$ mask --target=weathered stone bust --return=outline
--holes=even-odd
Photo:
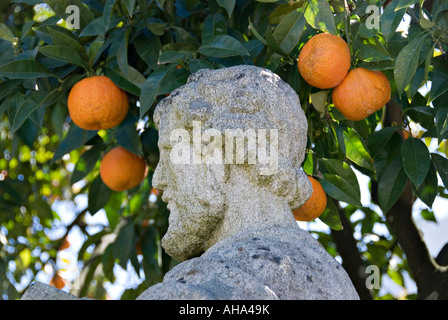
[[[309,233],[299,228],[291,211],[305,202],[311,194],[311,186],[300,166],[304,158],[307,135],[307,122],[296,93],[273,72],[253,66],[238,66],[215,70],[202,70],[190,76],[187,84],[176,90],[156,107],[154,118],[159,131],[160,160],[153,178],[154,187],[163,191],[162,198],[170,208],[169,228],[161,243],[167,253],[182,262],[165,275],[164,281],[146,290],[138,299],[358,299],[358,295],[345,271]]]
[[[165,275],[163,282],[150,287],[139,296],[139,300],[152,299],[360,299],[345,271],[308,232],[299,228],[291,211],[305,202],[311,194],[311,184],[300,167],[304,157],[307,135],[307,122],[298,97],[291,87],[270,71],[254,66],[238,66],[214,70],[202,70],[190,76],[187,84],[176,90],[156,107],[154,119],[159,131],[160,160],[153,178],[154,187],[164,192],[162,198],[170,208],[169,227],[161,243],[168,254],[181,262]]]

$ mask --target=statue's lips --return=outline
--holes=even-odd
[[[169,203],[172,199],[173,200],[172,194],[173,193],[168,190],[164,190],[162,195],[162,199],[165,203]]]

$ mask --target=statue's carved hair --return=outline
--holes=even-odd
[[[154,118],[157,128],[162,118],[169,114],[181,120],[187,130],[192,129],[193,121],[201,121],[201,126],[203,130],[210,128],[217,129],[224,133],[226,129],[278,129],[278,169],[276,173],[271,175],[260,175],[260,164],[246,165],[252,179],[259,179],[275,194],[286,198],[292,209],[298,207],[306,201],[311,194],[311,186],[305,174],[300,167],[304,159],[307,135],[307,122],[298,97],[294,90],[277,75],[265,69],[253,66],[239,66],[215,70],[203,69],[191,75],[186,85],[172,92],[170,96],[162,100],[155,109]],[[230,165],[226,164],[226,170],[231,170]],[[247,147],[245,151],[247,157]]]

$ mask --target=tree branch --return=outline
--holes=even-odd
[[[353,236],[353,230],[345,215],[344,209],[341,208],[338,202],[335,202],[337,206],[343,228],[341,231],[331,230],[331,234],[336,244],[337,249],[342,259],[342,265],[347,272],[358,294],[362,300],[372,300],[373,298],[371,293],[366,285],[366,269],[357,246],[356,241]]]
[[[448,296],[448,287],[446,286],[448,282],[448,274],[445,269],[439,268],[430,254],[420,232],[414,222],[412,216],[412,209],[415,197],[409,179],[406,187],[399,199],[386,214],[386,218],[399,243],[406,255],[411,272],[416,282],[418,289],[418,298],[446,299]],[[385,127],[390,126],[395,123],[400,125],[402,121],[401,105],[392,100],[387,104],[386,115],[383,125]]]
[[[446,243],[442,249],[440,251],[435,260],[436,263],[440,266],[448,266],[448,243]]]

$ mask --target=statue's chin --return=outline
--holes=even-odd
[[[165,249],[166,253],[175,259],[180,262],[193,258],[202,254],[202,243],[198,238],[180,230],[172,231],[169,227],[161,242],[161,246]],[[184,239],[180,242],[179,239]]]
[[[192,199],[183,198],[182,200],[184,205],[181,205],[176,202],[170,202],[170,207],[169,226],[167,231],[161,241],[161,245],[170,256],[179,261],[183,261],[201,255],[203,252],[204,245],[209,239],[211,235],[223,217],[222,213],[223,207],[213,208],[208,203],[204,205],[205,202],[195,199],[194,205],[187,205]]]

